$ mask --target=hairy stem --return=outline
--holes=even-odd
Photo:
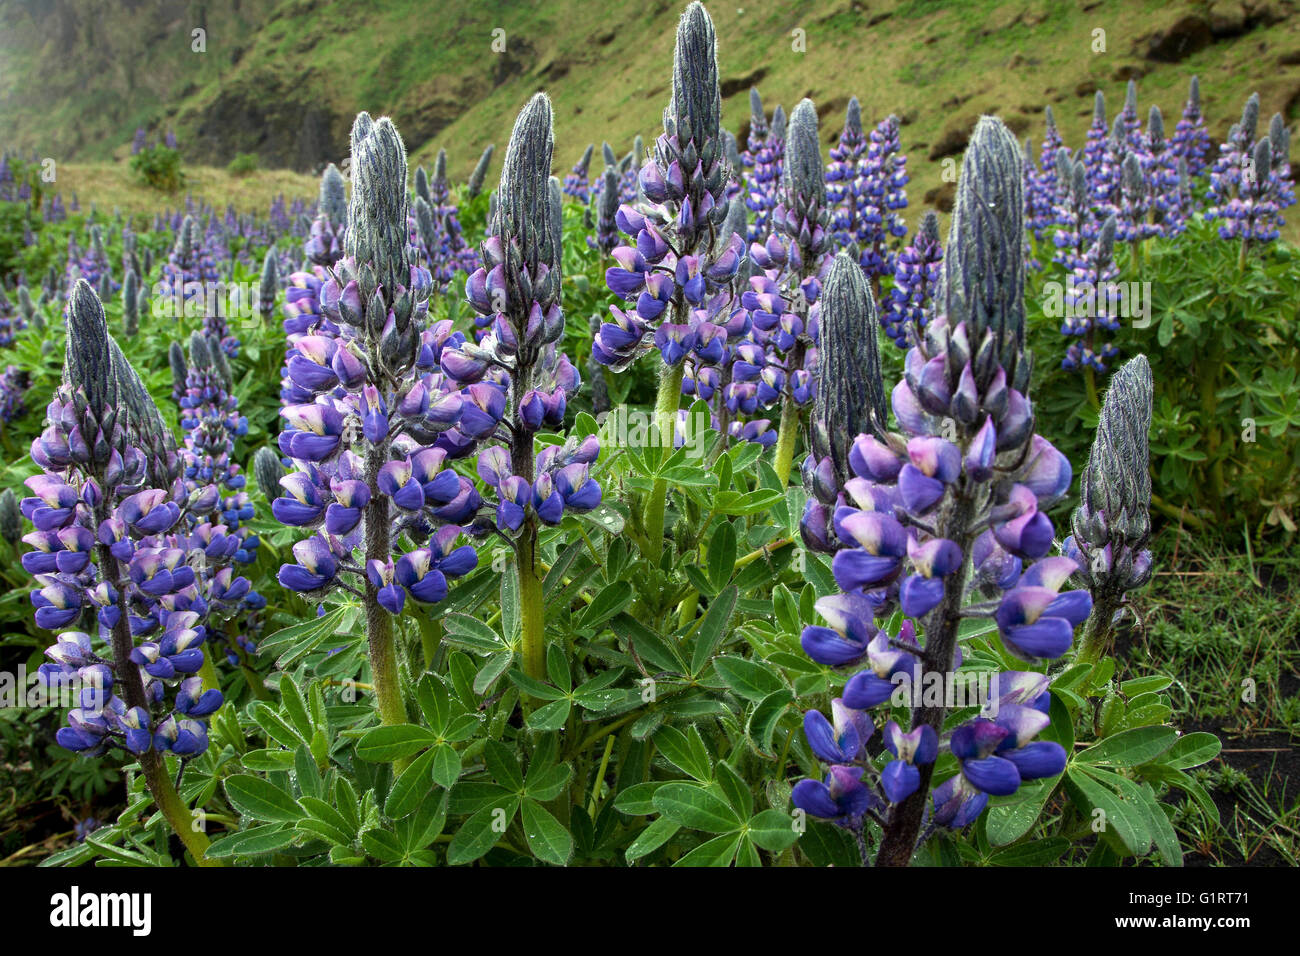
[[[785,486],[788,482],[793,460],[795,443],[800,417],[799,407],[792,397],[787,395],[783,399],[778,438],[775,448],[774,469],[781,485]]]
[[[515,542],[517,579],[520,611],[522,654],[525,674],[538,680],[546,680],[545,620],[543,598],[543,580],[538,551],[538,525],[535,517],[528,516]],[[511,454],[515,472],[531,485],[536,479],[533,434],[519,418],[516,403],[512,433]],[[523,396],[532,385],[532,364],[521,362],[516,371],[515,394]]]
[[[392,615],[379,604],[377,590],[367,574],[364,578],[364,604],[366,619],[368,648],[378,714],[384,725],[407,723],[407,717],[401,691],[394,644]],[[377,487],[377,475],[386,458],[386,448],[371,448],[366,460],[367,482],[371,490],[371,497],[365,512],[365,554],[367,563],[371,560],[386,562],[390,557],[391,548],[389,500]]]
[[[520,606],[522,653],[524,670],[527,675],[539,680],[546,679],[544,612],[542,579],[539,575],[537,556],[537,528],[530,519],[525,525],[517,542],[517,559],[516,566]]]
[[[806,351],[805,343],[801,339],[796,341],[789,354],[787,378],[774,460],[774,468],[782,487],[788,484],[800,422],[800,406],[794,399],[792,377],[795,370],[802,368]]]
[[[654,414],[657,439],[661,447],[671,451],[673,444],[682,383],[684,375],[684,362],[671,366],[662,366]],[[651,564],[657,567],[663,550],[665,514],[668,483],[663,479],[655,479],[649,499],[646,504],[644,521],[649,552],[647,556]]]
[[[925,645],[920,664],[924,670],[942,673],[951,671],[963,597],[969,572],[969,561],[964,561],[962,566],[944,579],[944,595],[942,601],[927,617],[925,625]],[[920,766],[920,785],[914,793],[894,808],[885,826],[876,861],[877,866],[903,867],[908,865],[915,850],[930,792],[930,785],[934,764]],[[964,554],[969,554],[974,534],[969,530],[975,509],[975,490],[963,479],[950,506],[946,506],[938,525],[938,536],[954,541]],[[936,706],[920,706],[913,708],[911,730],[927,723],[941,735],[947,708],[940,704]]]
[[[152,748],[138,756],[147,787],[168,823],[199,866],[222,866],[220,861],[204,859],[210,842],[205,834],[194,826],[194,816],[179,795],[168,776],[162,754]],[[129,659],[134,647],[124,589],[116,561],[106,545],[101,544],[97,547],[100,569],[119,597],[119,615],[111,633],[114,664],[114,679],[129,708],[141,708],[147,713],[151,712],[139,670]]]
[[[1121,602],[1113,596],[1105,594],[1095,597],[1092,609],[1085,626],[1085,631],[1074,663],[1086,663],[1094,665],[1109,651],[1114,631],[1112,622],[1115,614],[1121,606]]]

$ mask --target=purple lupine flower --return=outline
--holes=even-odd
[[[1244,110],[1241,122],[1233,127],[1212,172],[1209,199],[1212,205],[1205,215],[1208,220],[1219,220],[1219,237],[1230,240],[1242,239],[1244,249],[1251,242],[1270,242],[1280,236],[1280,228],[1285,221],[1280,211],[1295,202],[1289,162],[1289,135],[1279,114],[1270,125],[1270,135],[1254,141],[1258,120],[1258,95],[1253,93]]]
[[[1149,114],[1147,130],[1140,153],[1142,175],[1149,193],[1151,220],[1149,227],[1143,230],[1144,237],[1159,235],[1168,238],[1183,232],[1190,211],[1190,191],[1185,172],[1186,161],[1178,156],[1171,142],[1165,138],[1163,117],[1158,107],[1152,106]]]
[[[878,806],[880,801],[863,782],[861,769],[842,765],[830,765],[824,782],[806,779],[796,784],[790,797],[796,807],[815,817],[830,820],[850,830],[860,830],[864,816]]]
[[[762,242],[770,233],[770,212],[775,207],[783,173],[786,133],[786,121],[783,109],[780,105],[776,107],[770,125],[766,119],[757,89],[750,88],[751,120],[747,153],[742,158],[748,170],[743,177],[747,208],[754,214],[749,226],[748,240]]]
[[[837,248],[843,248],[857,240],[857,231],[860,227],[862,196],[862,170],[868,143],[862,127],[860,107],[857,97],[851,97],[846,112],[846,119],[837,144],[830,151],[831,160],[826,169],[827,198],[834,206],[832,222]]]
[[[1190,177],[1200,177],[1208,167],[1212,147],[1210,137],[1202,117],[1198,77],[1194,76],[1190,80],[1188,97],[1171,141],[1171,148],[1176,158],[1185,160]]]
[[[878,289],[879,278],[892,272],[892,243],[908,234],[900,211],[907,206],[906,185],[909,179],[906,169],[906,156],[900,153],[900,126],[897,117],[890,115],[880,122],[870,135],[870,143],[864,166],[863,195],[871,212],[864,217],[871,228],[869,235],[863,237],[861,263],[868,275],[874,279],[873,290]]]
[[[261,541],[246,525],[255,515],[241,467],[233,461],[235,441],[248,432],[247,419],[239,414],[224,355],[218,343],[196,333],[191,337],[189,362],[184,366],[184,389],[178,399],[185,436],[181,456],[187,501],[185,521],[179,533],[170,539],[170,544],[204,556],[195,562],[200,576],[198,591],[210,609],[221,612],[209,626],[209,637],[223,641],[227,658],[233,664],[240,663],[239,648],[247,644],[262,625],[256,613],[266,602],[243,577],[234,577],[233,566],[253,563]]]
[[[902,250],[895,260],[894,283],[884,317],[885,331],[899,348],[905,349],[920,339],[928,318],[928,311],[940,277],[943,252],[937,216],[933,211],[927,211],[923,216],[913,243]]]
[[[562,188],[565,195],[571,196],[585,206],[590,200],[588,170],[594,150],[594,144],[588,144],[580,159],[572,168],[571,172],[565,177]]]
[[[1049,228],[1056,224],[1056,202],[1061,188],[1058,177],[1057,154],[1064,145],[1052,109],[1049,104],[1045,109],[1045,131],[1040,150],[1038,169],[1031,175],[1032,191],[1029,225],[1033,230],[1036,238],[1041,240]]]
[[[1130,79],[1127,83],[1124,105],[1117,117],[1119,121],[1124,141],[1128,144],[1130,150],[1140,149],[1142,141],[1142,129],[1141,118],[1138,110],[1136,80]]]
[[[1087,591],[1060,591],[1077,564],[1067,557],[1048,557],[1054,534],[1045,509],[1069,490],[1070,464],[1045,440],[1035,434],[1026,390],[1031,369],[1024,348],[1023,157],[1013,135],[997,120],[986,116],[978,124],[966,154],[944,266],[943,307],[908,354],[904,379],[893,390],[893,409],[900,431],[860,435],[846,455],[849,477],[841,477],[834,458],[810,462],[805,476],[820,505],[834,503],[833,513],[816,508],[805,516],[804,539],[835,554],[831,569],[844,595],[817,604],[828,625],[805,628],[802,644],[814,659],[830,666],[863,667],[846,680],[841,704],[859,711],[889,701],[900,683],[915,682],[925,670],[949,675],[959,666],[958,625],[965,615],[993,616],[1003,648],[1018,658],[1037,660],[1061,657],[1092,605]],[[1015,675],[1004,675],[1013,687],[992,709],[952,730],[947,745],[959,762],[960,774],[930,794],[931,774],[946,716],[944,706],[918,706],[911,729],[887,728],[885,744],[895,758],[878,776],[871,765],[853,768],[853,777],[883,810],[884,835],[877,862],[898,865],[910,860],[927,806],[933,801],[936,823],[963,826],[981,812],[989,794],[1013,793],[1023,780],[1054,775],[1065,767],[1061,747],[1032,739],[1046,727],[1046,680],[1033,689]],[[804,780],[797,805],[860,831],[861,823],[832,798],[830,785]],[[873,620],[896,605],[923,623],[923,647],[910,620],[892,637]],[[1001,598],[966,610],[967,591],[992,586]]]
[[[118,291],[122,286],[112,279],[110,264],[103,245],[102,231],[99,226],[91,226],[89,247],[83,252],[78,248],[72,236],[69,236],[68,260],[65,273],[65,288],[70,292],[77,279],[85,279],[95,290],[100,290],[107,280],[110,294]]]
[[[646,205],[620,207],[616,217],[619,227],[635,244],[616,247],[611,254],[617,264],[606,272],[610,290],[636,305],[633,311],[613,310],[613,319],[603,325],[592,347],[596,360],[621,372],[656,342],[667,365],[677,365],[694,344],[689,331],[703,322],[719,326],[718,314],[730,300],[728,284],[738,271],[743,253],[743,240],[735,236],[724,249],[713,244],[714,234],[725,220],[729,209],[724,197],[730,173],[719,131],[720,101],[712,24],[702,6],[694,2],[684,15],[678,34],[672,100],[666,115],[664,132],[657,141],[653,160],[641,168],[640,179]],[[660,326],[666,322],[671,326],[655,341]]]
[[[1244,170],[1252,164],[1256,132],[1259,116],[1259,98],[1257,93],[1250,96],[1245,104],[1240,122],[1231,127],[1227,139],[1219,148],[1219,154],[1212,167],[1207,197],[1213,207],[1224,206],[1240,190]]]
[[[1095,93],[1093,117],[1086,134],[1086,143],[1084,148],[1082,161],[1087,175],[1087,179],[1090,185],[1098,182],[1102,175],[1101,169],[1107,150],[1107,144],[1110,137],[1110,128],[1106,118],[1106,107],[1103,93],[1099,90]]]

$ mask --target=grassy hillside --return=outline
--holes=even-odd
[[[653,137],[667,94],[678,0],[593,5],[575,0],[445,0],[435,8],[419,0],[236,0],[224,3],[133,0],[105,18],[92,0],[57,0],[44,4],[0,0],[0,143],[72,160],[123,157],[136,125],[176,129],[188,162],[222,166],[238,152],[258,152],[264,165],[310,172],[344,154],[350,120],[360,108],[394,116],[418,162],[447,147],[453,176],[465,176],[486,143],[504,144],[516,110],[531,92],[545,88],[556,101],[557,172],[563,172],[589,143],[608,139],[621,155],[637,133]],[[1081,145],[1096,88],[1118,109],[1128,77],[1139,77],[1140,109],[1158,103],[1172,126],[1180,110],[1189,76],[1199,72],[1212,133],[1224,134],[1251,90],[1259,90],[1265,116],[1281,109],[1291,122],[1300,117],[1300,10],[1294,0],[1228,3],[1097,0],[1016,2],[908,0],[731,0],[709,5],[718,28],[726,123],[742,134],[748,123],[748,88],[757,84],[769,108],[810,96],[819,104],[827,143],[835,139],[849,95],[858,95],[868,119],[898,113],[912,170],[914,199],[942,206],[949,190],[940,162],[961,152],[967,131],[981,112],[997,112],[1022,135],[1040,137],[1043,106],[1052,103],[1068,143]],[[206,52],[191,52],[194,24],[205,24]],[[1106,50],[1094,52],[1102,30]]]

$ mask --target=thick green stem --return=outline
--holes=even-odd
[[[1120,609],[1120,602],[1113,597],[1106,595],[1094,597],[1094,604],[1085,626],[1085,631],[1074,663],[1086,663],[1094,665],[1109,651],[1114,631],[1112,623],[1115,613]]]
[[[200,829],[195,829],[195,817],[179,795],[168,776],[162,754],[151,748],[138,757],[149,791],[168,823],[199,866],[221,866],[220,861],[204,859],[210,842]],[[138,667],[131,662],[130,655],[134,647],[125,600],[125,590],[119,575],[117,562],[105,544],[97,545],[100,571],[120,596],[119,616],[111,632],[116,687],[130,709],[140,708],[147,713],[151,712]]]
[[[684,375],[684,362],[671,366],[662,366],[654,414],[656,438],[662,448],[672,449],[680,400],[681,388]],[[649,552],[647,556],[652,565],[657,566],[663,551],[665,514],[668,485],[666,480],[656,478],[649,499],[646,504],[644,521]]]
[[[774,461],[774,469],[783,488],[788,484],[800,422],[800,407],[793,395],[793,383],[790,379],[795,371],[803,367],[806,351],[806,346],[802,338],[796,341],[789,354],[787,364],[788,370]]]
[[[925,620],[925,648],[920,660],[923,670],[947,675],[951,672],[969,566],[968,561],[944,579],[944,595],[941,602]],[[916,791],[893,809],[883,830],[882,839],[876,861],[877,866],[906,867],[915,850],[925,812],[930,800],[930,783],[934,765],[929,764],[920,768],[920,784]],[[963,479],[951,504],[945,506],[938,525],[939,536],[954,541],[964,554],[969,554],[974,536],[970,529],[978,490]],[[928,723],[937,735],[942,733],[947,708],[941,703],[933,706],[920,706],[913,709],[911,730]]]
[[[782,411],[774,461],[774,470],[783,488],[788,482],[793,459],[795,444],[800,418],[800,408],[792,397],[787,395],[783,400]]]
[[[525,674],[538,680],[546,680],[546,656],[542,578],[539,574],[536,550],[537,546],[537,528],[530,519],[525,525],[517,542],[517,560],[516,564],[520,609],[522,655]]]
[[[401,691],[394,643],[392,615],[378,603],[378,590],[366,575],[365,580],[364,603],[366,619],[368,650],[377,709],[381,722],[386,725],[407,723],[407,716]],[[366,560],[389,561],[391,548],[391,534],[388,498],[377,489],[377,474],[386,457],[386,448],[376,446],[367,457],[367,481],[371,490],[371,498],[365,513],[365,542]]]

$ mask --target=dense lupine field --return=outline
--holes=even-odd
[[[970,137],[949,222],[928,211],[907,227],[909,177],[896,117],[822,116],[810,100],[768,111],[756,89],[744,141],[722,126],[712,21],[693,3],[679,23],[663,124],[622,152],[593,146],[557,178],[552,105],[543,93],[523,104],[505,150],[486,150],[467,184],[448,182],[445,156],[412,171],[394,123],[359,114],[343,166],[324,171],[315,203],[279,201],[262,217],[189,203],[134,221],[43,189],[36,160],[0,158],[0,321],[5,635],[0,658],[12,673],[0,733],[27,801],[60,799],[69,820],[21,825],[11,858],[44,864],[237,865],[1180,865],[1225,825],[1205,770],[1223,746],[1190,703],[1179,658],[1133,641],[1165,553],[1152,535],[1231,536],[1253,556],[1293,541],[1299,269],[1278,231],[1294,198],[1286,123],[1249,99],[1225,143],[1211,140],[1194,79],[1172,129],[1131,81],[1113,118],[1100,92],[1085,143],[1062,143],[1049,107],[1036,144],[986,116]],[[132,149],[141,170],[167,170],[176,142],[139,133]]]

